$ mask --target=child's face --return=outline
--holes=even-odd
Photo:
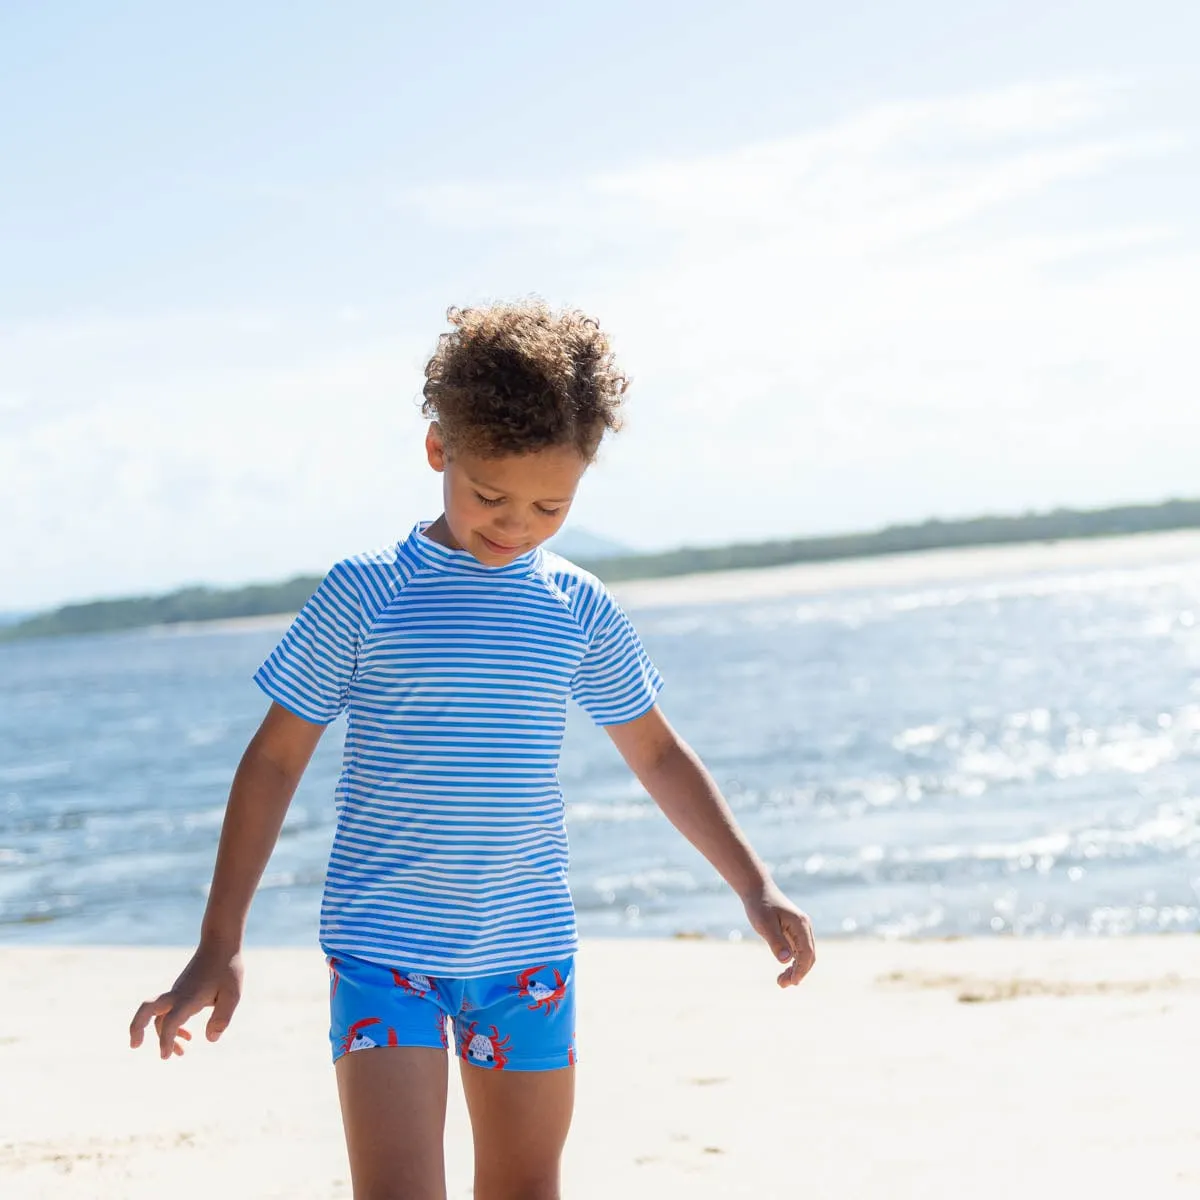
[[[572,446],[554,447],[519,455],[485,457],[464,452],[448,454],[436,425],[431,425],[425,443],[431,467],[443,474],[445,522],[455,542],[486,566],[503,566],[549,539],[562,525],[588,463]]]

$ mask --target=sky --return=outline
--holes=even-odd
[[[571,523],[640,549],[807,535],[924,519],[1200,496],[1200,72],[1200,6],[1190,2],[792,2],[412,5],[391,3],[35,4],[9,0],[0,13],[0,610],[320,572],[345,555],[389,543],[438,512],[439,482],[423,460],[422,369],[451,306],[534,295],[596,314],[632,379],[626,424],[585,479]]]

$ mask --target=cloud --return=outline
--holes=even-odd
[[[981,94],[884,105],[815,131],[706,157],[654,163],[549,188],[475,185],[415,192],[410,199],[430,220],[513,235],[555,236],[569,254],[572,230],[604,247],[580,270],[587,301],[617,332],[637,378],[630,445],[586,516],[642,528],[644,542],[776,535],[948,513],[1066,502],[1095,503],[1189,488],[1200,436],[1191,416],[1197,380],[1187,325],[1200,304],[1194,228],[1177,228],[1148,205],[1133,218],[1109,197],[1127,192],[1144,168],[1171,162],[1186,144],[1172,129],[1139,128],[1127,112],[1128,85],[1084,80],[1018,86]]]
[[[21,567],[5,579],[3,605],[14,608],[198,582],[268,580],[304,570],[319,571],[354,545],[384,545],[394,534],[398,512],[424,511],[431,499],[419,452],[421,423],[415,402],[421,347],[399,338],[339,342],[332,333],[305,346],[307,330],[289,329],[287,320],[231,316],[100,322],[24,331],[1,344],[15,389],[13,403],[0,409],[0,509],[11,516],[0,531],[0,554]]]
[[[1111,83],[1068,81],[930,101],[887,103],[812,132],[743,146],[723,153],[604,172],[582,180],[486,183],[480,180],[415,187],[398,199],[433,223],[491,229],[522,228],[544,232],[548,226],[629,231],[631,224],[655,227],[676,236],[698,233],[726,241],[773,229],[822,238],[852,232],[874,246],[951,223],[1066,178],[1077,177],[1124,158],[1170,149],[1175,139],[1160,132],[1129,137],[1088,135],[1089,128],[1112,107],[1121,92]]]
[[[583,178],[441,182],[390,196],[393,218],[425,228],[443,275],[421,279],[421,294],[456,300],[537,292],[599,313],[635,378],[628,431],[605,454],[575,509],[579,524],[645,546],[851,528],[925,516],[1191,492],[1200,448],[1192,314],[1200,310],[1200,259],[1193,225],[1139,186],[1146,169],[1183,171],[1187,143],[1166,121],[1148,122],[1131,110],[1131,85],[1121,81],[1069,80],[879,106],[817,129],[702,156],[606,168]],[[282,298],[271,311],[93,318],[0,331],[0,506],[19,517],[0,531],[0,555],[25,565],[5,599],[8,606],[199,579],[273,578],[388,539],[436,504],[436,484],[421,461],[416,406],[421,362],[437,330],[401,340],[385,332],[388,313],[347,300],[318,321]]]

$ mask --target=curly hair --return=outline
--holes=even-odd
[[[440,336],[436,351],[425,367],[423,414],[437,421],[448,448],[491,456],[526,453],[550,447],[573,446],[589,463],[595,456],[606,432],[621,428],[620,408],[629,380],[616,366],[608,339],[595,319],[575,310],[554,311],[541,301],[496,304],[485,308],[450,308],[446,316],[454,329]]]

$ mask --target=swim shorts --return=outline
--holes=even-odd
[[[330,973],[331,1045],[334,1062],[346,1053],[382,1046],[449,1048],[446,1021],[453,1022],[456,1055],[474,1066],[495,1070],[538,1071],[558,1069],[576,1064],[574,957],[532,965],[525,970],[472,978],[438,978],[384,967],[342,954],[327,958]]]

